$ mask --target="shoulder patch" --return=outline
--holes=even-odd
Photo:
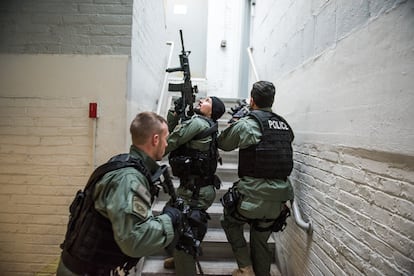
[[[146,203],[138,196],[133,196],[133,200],[132,204],[133,208],[133,213],[144,219],[147,217],[148,211],[148,207]]]
[[[180,124],[176,125],[173,131],[175,132],[179,131],[182,127],[182,126],[183,125]]]
[[[137,192],[139,196],[141,196],[143,200],[145,200],[148,205],[152,204],[151,203],[151,196],[148,190],[141,184],[140,186],[139,184],[137,191],[135,192]]]

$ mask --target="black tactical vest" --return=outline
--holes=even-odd
[[[142,160],[134,158],[127,154],[121,154],[112,158],[106,163],[97,168],[91,175],[85,188],[82,192],[80,189],[70,207],[70,216],[65,239],[61,246],[62,250],[62,260],[66,267],[76,274],[87,275],[109,275],[110,271],[118,267],[123,267],[126,271],[135,266],[140,258],[132,258],[124,254],[114,240],[114,236],[110,221],[95,210],[92,197],[96,183],[108,172],[126,167],[133,167],[145,175],[151,183],[151,177]]]
[[[239,164],[238,173],[239,177],[246,176],[250,176],[258,178],[265,178],[285,180],[291,173],[293,166],[292,148],[291,144],[294,138],[294,135],[292,130],[288,123],[280,116],[274,113],[260,110],[255,110],[250,112],[248,116],[251,116],[259,122],[262,134],[262,137],[260,142],[245,149],[241,149],[239,152]]]
[[[218,124],[203,116],[198,116],[208,122],[210,126],[209,128],[193,137],[192,140],[198,140],[209,136],[213,137],[208,151],[201,151],[187,147],[187,144],[182,145],[178,148],[169,154],[169,161],[173,175],[182,178],[191,175],[195,175],[203,177],[212,177],[216,171],[218,159],[217,138]]]

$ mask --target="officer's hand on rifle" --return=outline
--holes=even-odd
[[[182,109],[183,101],[182,97],[179,97],[178,99],[174,101],[174,110],[176,113],[176,114],[180,115],[183,111]]]
[[[163,208],[162,214],[166,214],[170,217],[175,231],[177,231],[175,230],[181,231],[183,226],[183,216],[182,212],[178,209],[174,207],[167,205]]]
[[[182,235],[183,231],[183,216],[182,212],[178,209],[169,205],[166,205],[163,210],[161,214],[167,214],[171,219],[173,225],[174,231],[174,237],[170,244],[166,247],[167,251],[173,251],[176,246]]]

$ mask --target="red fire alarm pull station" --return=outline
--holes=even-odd
[[[89,118],[97,118],[97,103],[95,102],[91,103],[89,103]]]

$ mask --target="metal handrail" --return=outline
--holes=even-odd
[[[163,107],[163,105],[165,101],[166,96],[165,96],[167,80],[168,80],[168,72],[166,72],[164,77],[163,84],[161,90],[160,97],[158,102],[156,114],[161,115],[160,113]],[[170,51],[168,60],[166,68],[170,68],[170,65],[174,48],[174,42],[172,41],[167,41],[166,44],[169,45],[170,45]]]
[[[252,52],[253,51],[253,47],[248,47],[247,50],[248,55],[250,63],[251,66],[255,77],[256,81],[259,81],[259,79],[255,64],[254,63]]]
[[[297,200],[292,200],[291,203],[292,211],[297,225],[304,230],[309,234],[311,234],[313,230],[311,222],[305,222],[302,217],[300,209],[298,205]],[[253,49],[253,47],[248,47],[247,50],[250,63],[256,81],[259,81],[259,77],[257,72],[252,53]]]
[[[301,228],[307,232],[309,234],[311,234],[313,230],[311,221],[307,222],[304,221],[301,215],[300,209],[296,200],[292,200],[291,203],[292,209],[296,224]]]

